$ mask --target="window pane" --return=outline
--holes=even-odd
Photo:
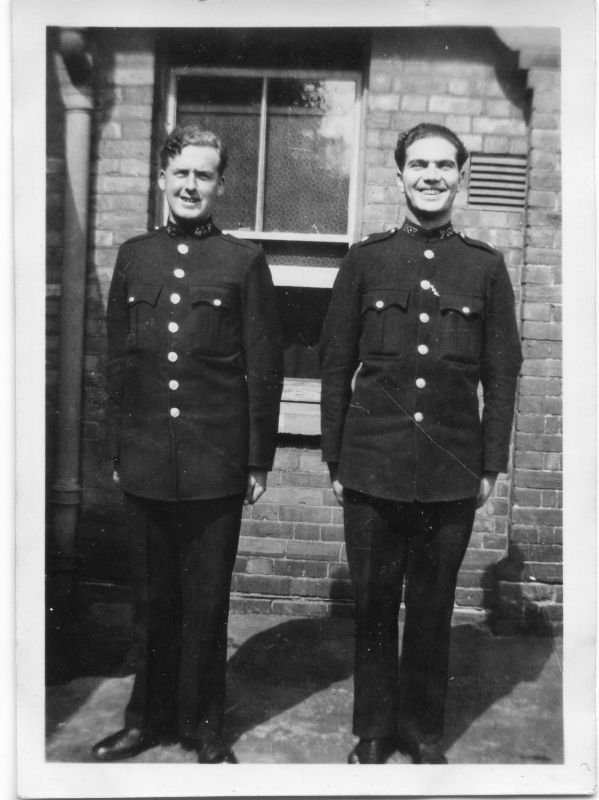
[[[264,231],[346,234],[348,225],[348,201],[353,141],[353,113],[356,91],[355,81],[280,79],[271,79],[269,83],[265,190]]]
[[[177,123],[196,123],[206,129],[214,131],[222,140],[228,152],[229,162],[225,175],[225,192],[217,207],[216,222],[222,228],[255,230],[260,114],[262,79],[202,76],[178,78]]]

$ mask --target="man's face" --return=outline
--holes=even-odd
[[[200,223],[206,221],[211,215],[218,199],[224,193],[224,177],[218,173],[219,153],[215,148],[209,146],[187,145],[174,157],[170,158],[166,168],[160,171],[159,186],[164,191],[169,208],[171,218],[175,221]]]
[[[455,146],[445,138],[435,136],[417,140],[407,148],[404,170],[399,174],[399,186],[405,194],[408,208],[407,217],[418,224],[440,226],[450,221],[452,208],[456,194],[461,187],[462,175],[457,165],[457,155]]]

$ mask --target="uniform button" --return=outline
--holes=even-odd
[[[220,307],[222,304],[222,300],[219,298],[215,298],[213,301],[213,305],[217,307]]]
[[[384,301],[382,300],[377,300],[375,304],[376,308],[380,309],[384,307]]]
[[[431,284],[428,280],[425,280],[421,281],[420,285],[423,290],[428,290],[431,288]]]
[[[184,270],[180,268],[176,268],[174,271],[174,276],[177,278],[182,278],[186,275]]]
[[[468,306],[464,306],[462,309],[462,312],[466,315],[470,314],[470,309]]]
[[[179,355],[175,352],[172,351],[168,353],[168,360],[172,363],[177,362]]]
[[[170,296],[170,302],[173,304],[177,304],[180,302],[181,298],[179,294],[177,293],[172,293]]]
[[[425,379],[421,378],[417,378],[415,384],[416,382],[416,386],[421,389],[425,387],[426,386],[426,382]]]
[[[430,259],[434,258],[434,253],[432,250],[428,249],[424,251],[424,256],[425,258],[430,260]]]
[[[170,413],[171,417],[175,418],[179,416],[180,415],[180,411],[179,408],[175,407],[174,407],[170,409]]]
[[[423,414],[420,412],[416,412],[414,415],[414,420],[418,423],[422,422],[423,420]]]
[[[421,355],[425,355],[429,352],[429,348],[425,344],[422,344],[418,345],[418,351]]]
[[[422,323],[428,323],[430,319],[430,317],[426,312],[425,314],[424,312],[419,315],[419,318]]]
[[[177,247],[178,252],[181,254],[187,254],[189,251],[189,246],[183,243],[180,243]]]
[[[133,303],[135,301],[135,297],[133,296],[129,296],[128,301],[129,303]]]
[[[169,322],[168,327],[169,332],[174,333],[176,333],[179,329],[179,325],[175,322]]]
[[[171,379],[169,382],[169,390],[174,391],[178,390],[179,386],[179,382],[175,379]]]

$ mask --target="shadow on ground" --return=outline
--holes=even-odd
[[[230,626],[226,728],[228,738],[246,763],[343,763],[353,740],[351,733],[353,650],[353,621],[349,619],[286,618],[258,615],[232,615]],[[549,637],[495,637],[483,626],[456,623],[453,629],[445,744],[453,763],[559,763],[564,758],[561,736],[561,671],[555,642]],[[127,660],[130,626],[129,608],[97,604],[86,613],[64,625],[49,628],[48,651],[47,733],[52,760],[83,761],[96,738],[120,727],[132,680]],[[136,758],[141,761],[182,761],[191,758],[178,752],[180,748],[157,748]],[[400,762],[405,758],[398,755],[391,758]]]

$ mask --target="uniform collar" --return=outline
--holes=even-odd
[[[439,228],[429,229],[425,229],[405,219],[400,229],[401,233],[415,240],[428,242],[432,240],[439,240],[446,239],[456,234],[450,221]]]
[[[165,229],[169,236],[174,237],[190,236],[198,239],[207,237],[214,232],[218,232],[218,229],[211,219],[208,220],[193,227],[185,228],[179,224],[169,220],[166,225]]]

